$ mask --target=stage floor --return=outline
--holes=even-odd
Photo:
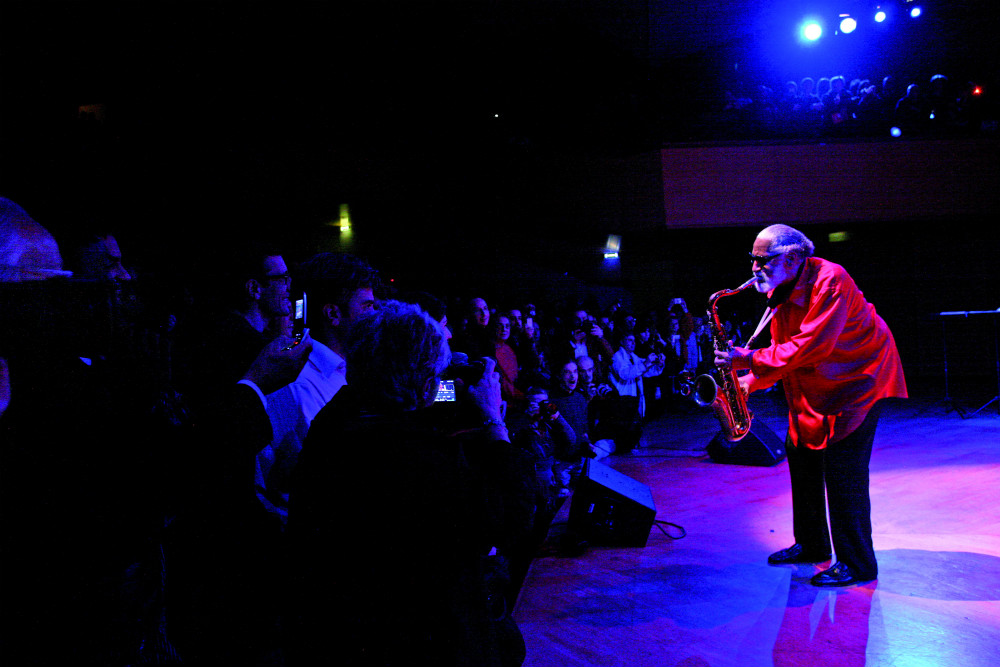
[[[913,399],[888,406],[879,424],[871,466],[874,541],[880,569],[880,580],[864,586],[833,590],[813,588],[808,579],[823,567],[766,565],[766,555],[793,543],[787,461],[769,468],[714,463],[704,452],[718,425],[701,409],[668,413],[648,425],[643,447],[626,456],[610,456],[604,463],[651,488],[659,520],[681,525],[687,536],[673,540],[654,526],[645,548],[590,546],[582,555],[541,557],[532,562],[514,612],[527,644],[526,667],[593,666],[719,667],[822,666],[913,667],[985,667],[1000,664],[1000,503],[996,502],[1000,467],[1000,418],[994,408],[966,420],[941,402]],[[786,429],[783,398],[767,395],[752,400],[757,422],[769,425],[783,440]],[[565,530],[568,502],[549,533],[552,540]],[[664,526],[674,536],[681,531]]]

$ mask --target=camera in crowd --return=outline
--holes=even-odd
[[[534,423],[542,423],[551,420],[558,412],[558,406],[554,403],[550,401],[543,401],[538,404],[538,412],[532,416]]]
[[[454,353],[452,362],[446,370],[443,377],[439,379],[439,387],[431,413],[435,426],[447,433],[454,433],[478,427],[482,425],[475,407],[467,405],[466,396],[468,387],[480,381],[485,373],[486,363],[482,360],[470,361],[464,353]]]
[[[581,386],[588,399],[592,399],[596,397],[602,397],[610,394],[614,391],[611,386],[605,383],[596,383],[592,382]]]
[[[439,380],[439,390],[435,402],[457,402],[467,387],[478,382],[484,376],[486,365],[484,360],[469,361],[467,355],[460,353],[454,353],[452,362],[445,373],[445,377]]]

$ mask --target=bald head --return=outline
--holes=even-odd
[[[55,239],[47,230],[36,222],[17,204],[6,198],[0,198],[0,282],[18,282],[30,280],[41,280],[57,275],[62,275],[62,259]]]

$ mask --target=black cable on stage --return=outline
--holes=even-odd
[[[677,540],[686,537],[686,530],[678,524],[662,520],[654,520],[653,525],[657,527],[664,535],[671,539]],[[680,535],[672,535],[663,528],[664,525],[673,527],[678,529],[681,533]]]

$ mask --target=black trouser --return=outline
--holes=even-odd
[[[844,563],[858,576],[865,579],[877,577],[877,564],[872,542],[871,509],[869,490],[869,464],[881,405],[876,404],[861,425],[844,439],[829,445],[825,450],[812,450],[803,446],[793,447],[789,436],[786,445],[792,491],[795,541],[812,553],[829,553],[831,542],[838,561]],[[830,520],[828,528],[826,514],[828,503]]]

